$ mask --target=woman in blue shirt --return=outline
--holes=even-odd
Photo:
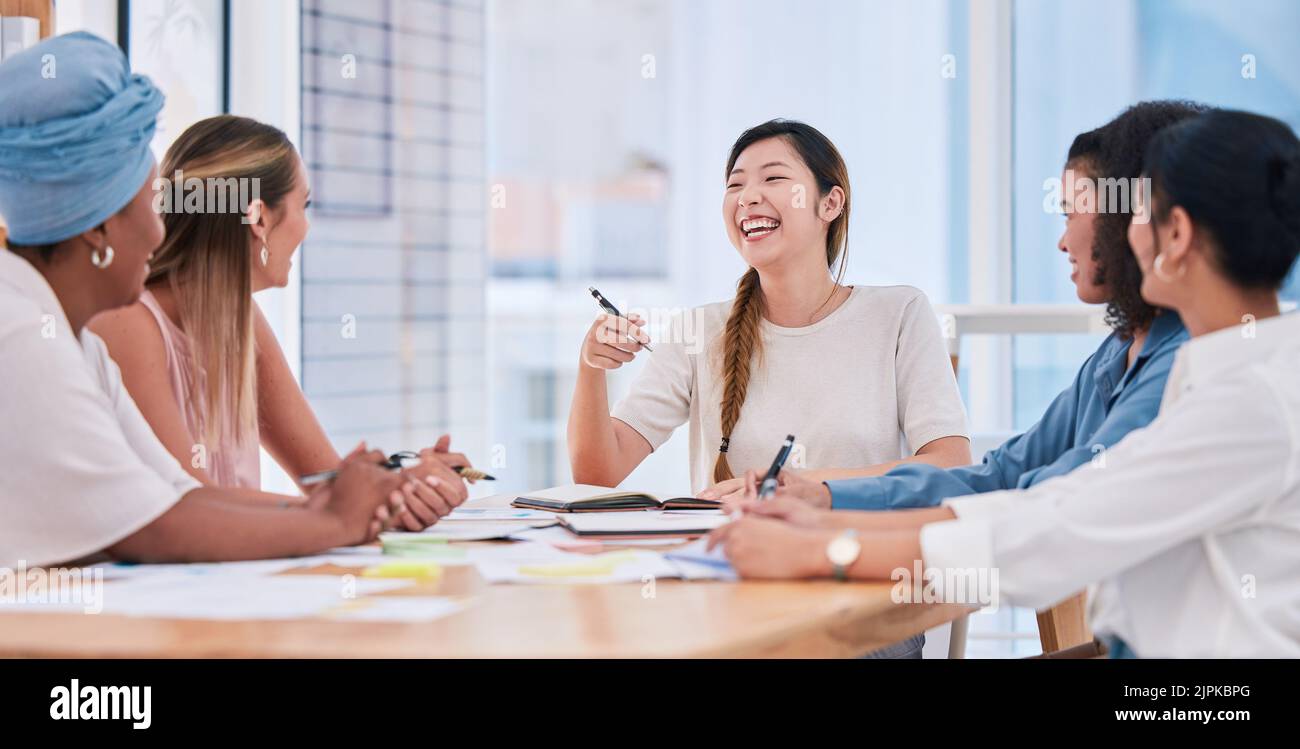
[[[922,464],[883,465],[848,478],[845,472],[808,472],[800,476],[782,474],[788,492],[820,508],[874,510],[933,506],[950,497],[1010,489],[1024,489],[1084,465],[1132,431],[1146,426],[1156,416],[1175,351],[1188,337],[1177,314],[1151,306],[1140,297],[1141,273],[1126,239],[1132,211],[1126,206],[1102,206],[1095,186],[1103,179],[1137,179],[1147,143],[1163,128],[1200,113],[1205,107],[1187,102],[1155,101],[1136,104],[1102,127],[1078,135],[1069,150],[1062,180],[1062,207],[1067,224],[1057,247],[1067,254],[1080,301],[1091,304],[1105,303],[1112,332],[1083,364],[1070,387],[1060,393],[1033,427],[986,454],[981,464],[948,469]],[[701,494],[734,502],[743,495],[743,479],[736,479]]]

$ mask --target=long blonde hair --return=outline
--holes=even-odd
[[[167,283],[175,298],[181,326],[189,339],[192,376],[205,381],[189,383],[197,399],[185,405],[204,427],[202,438],[212,445],[242,442],[256,428],[257,412],[251,251],[248,225],[244,223],[239,199],[229,206],[203,204],[203,210],[187,213],[182,206],[172,206],[164,214],[166,238],[153,257],[147,284]],[[281,130],[247,118],[224,115],[199,121],[184,132],[166,152],[160,176],[169,180],[180,174],[187,183],[196,178],[209,185],[211,180],[241,180],[240,185],[257,184],[257,197],[273,209],[295,185],[297,156],[292,144]],[[214,192],[205,188],[203,197],[211,203]]]
[[[713,474],[714,482],[730,479],[734,475],[727,459],[730,438],[746,399],[753,360],[762,355],[760,324],[764,309],[764,299],[758,272],[751,266],[738,282],[737,291],[722,335],[721,368],[723,375],[723,392],[720,404],[720,414],[722,441]],[[741,153],[752,144],[774,137],[782,138],[796,151],[813,174],[818,186],[819,200],[837,185],[844,193],[843,210],[829,225],[826,240],[826,256],[828,269],[840,260],[835,280],[838,287],[846,266],[850,192],[847,168],[842,157],[831,141],[815,128],[801,122],[775,119],[746,130],[733,145],[724,174],[729,175]]]

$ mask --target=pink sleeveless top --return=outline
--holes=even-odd
[[[197,380],[190,375],[193,367],[188,336],[166,315],[151,292],[145,289],[140,299],[153,315],[162,334],[172,390],[194,444],[202,444],[204,432],[204,401],[190,386],[197,381],[201,387],[206,374],[200,371]],[[190,459],[205,458],[207,475],[220,487],[260,489],[260,439],[254,426],[254,432],[240,444],[206,445],[206,454],[197,453]],[[194,404],[195,415],[186,404]]]

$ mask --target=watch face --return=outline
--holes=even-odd
[[[850,536],[839,536],[830,542],[827,548],[827,555],[832,564],[842,567],[846,567],[854,562],[860,554],[860,543],[857,538]]]

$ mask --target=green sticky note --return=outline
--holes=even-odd
[[[397,557],[419,558],[421,557],[447,559],[452,558],[456,559],[463,558],[465,554],[464,549],[450,546],[445,538],[437,538],[417,536],[388,538],[382,541],[384,554]]]

